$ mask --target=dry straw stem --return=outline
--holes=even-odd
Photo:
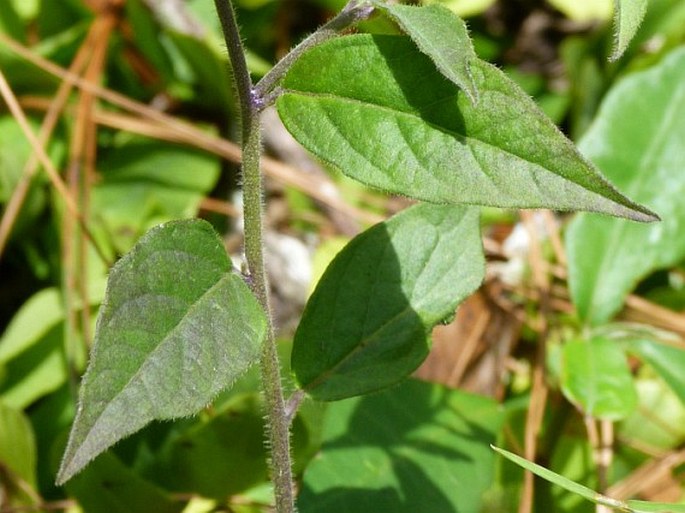
[[[546,346],[548,331],[547,315],[551,312],[548,267],[543,257],[541,245],[536,229],[533,211],[521,211],[521,219],[528,232],[531,241],[529,255],[530,265],[532,270],[534,283],[540,296],[539,309],[540,328],[537,342],[538,346],[533,368],[533,381],[529,408],[527,412],[524,439],[524,455],[530,461],[535,461],[537,449],[537,437],[541,427],[548,394],[545,378]],[[531,472],[526,472],[518,513],[530,513],[533,507],[534,477]]]
[[[625,500],[637,495],[641,495],[643,491],[661,482],[665,482],[672,473],[675,468],[680,466],[685,463],[685,449],[675,450],[664,455],[650,460],[639,467],[627,476],[607,489],[607,494],[620,500]]]
[[[39,160],[33,151],[23,170],[21,177],[8,202],[0,223],[0,258],[1,258],[14,225],[25,200],[32,180],[38,169]],[[38,139],[41,147],[46,148],[62,111],[73,88],[70,82],[62,81],[53,99],[49,102],[45,116],[39,131]],[[101,24],[96,20],[91,26],[82,44],[78,50],[69,68],[70,73],[78,74],[85,66],[89,55],[92,43],[98,34]]]
[[[103,124],[167,140],[184,143],[213,153],[236,163],[241,163],[241,152],[239,146],[225,139],[213,136],[204,131],[176,118],[110,90],[90,83],[59,66],[33,53],[27,48],[0,32],[0,42],[28,61],[47,72],[110,103],[144,118],[140,119],[129,116],[101,111],[96,112],[95,119]],[[262,167],[266,175],[282,183],[292,186],[313,198],[361,222],[374,223],[381,221],[382,217],[356,208],[346,203],[336,196],[333,189],[335,186],[331,181],[305,174],[290,166],[271,158],[262,157]]]
[[[0,94],[7,105],[12,115],[16,120],[27,138],[33,150],[46,171],[51,182],[64,202],[69,213],[78,219],[80,226],[95,249],[102,261],[109,265],[109,260],[102,250],[95,242],[90,231],[73,198],[31,128],[24,113],[8,83],[1,69],[0,72]]]
[[[79,340],[79,310],[77,306],[76,293],[80,297],[80,305],[90,305],[88,286],[89,265],[87,241],[83,230],[77,230],[76,219],[69,215],[64,215],[62,222],[63,293],[66,310],[66,324],[68,345],[66,354],[68,366],[73,370],[75,366],[74,358],[77,351],[74,346]],[[94,180],[97,154],[97,128],[92,115],[97,97],[85,91],[79,91],[75,120],[69,146],[69,159],[66,178],[72,195],[79,203],[79,210],[84,218],[90,219],[90,207],[91,185]],[[117,21],[113,10],[102,10],[91,26],[97,35],[91,44],[91,57],[84,73],[84,80],[95,84],[100,80],[105,66],[110,37]],[[90,347],[92,337],[91,332],[91,313],[89,308],[80,308],[80,339],[86,350]],[[77,388],[76,378],[77,372],[69,372],[74,393]]]

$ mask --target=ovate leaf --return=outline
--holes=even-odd
[[[429,57],[423,54],[408,37],[357,35],[331,40],[310,50],[295,63],[282,83],[284,92],[277,101],[277,107],[286,126],[299,142],[329,165],[368,185],[431,202],[489,205],[503,207],[547,207],[563,210],[592,210],[642,220],[654,220],[654,214],[630,201],[615,190],[554,126],[527,95],[494,66],[479,60],[472,61],[471,74],[480,98],[475,108],[462,90],[443,77]]]
[[[373,391],[396,383],[418,367],[428,353],[431,328],[454,313],[455,307],[480,285],[484,271],[484,261],[480,238],[478,210],[472,208],[423,204],[412,207],[388,221],[375,226],[353,239],[328,267],[307,305],[294,339],[292,358],[292,367],[300,386],[318,400],[333,400]]]
[[[194,414],[206,405],[257,360],[266,330],[266,319],[263,311],[240,276],[233,273],[231,263],[219,238],[208,223],[194,219],[164,224],[150,231],[112,269],[104,303],[99,315],[93,353],[81,390],[78,410],[57,481],[63,483],[80,470],[93,458],[121,439],[156,419],[170,419]]]
[[[685,255],[685,174],[684,170],[685,154],[685,48],[672,52],[660,65],[646,71],[629,76],[610,91],[600,109],[596,119],[579,145],[582,151],[611,179],[632,198],[657,210],[663,218],[662,222],[651,225],[643,225],[586,214],[578,215],[569,226],[566,237],[569,265],[569,279],[571,294],[579,315],[589,323],[597,325],[607,322],[621,307],[626,296],[642,278],[657,269],[668,267],[682,260]]]
[[[645,16],[648,0],[614,0],[614,48],[610,60],[614,61],[619,59],[626,49],[636,33]]]
[[[619,344],[615,341],[600,337],[596,337],[588,341],[576,340],[568,342],[563,346],[562,389],[569,400],[578,405],[585,414],[597,418],[611,420],[619,420],[628,416],[637,407],[637,395],[626,357]]]
[[[470,39],[466,25],[458,16],[444,6],[437,4],[419,7],[415,6],[398,4],[391,4],[376,0],[373,5],[395,21],[417,46],[419,50],[430,58],[438,69],[446,78],[465,91],[471,101],[475,104],[478,98],[478,91],[470,71],[471,63],[477,58]]]
[[[493,442],[505,416],[505,411],[493,400],[419,381],[408,380],[400,385],[378,394],[332,403],[328,407],[324,424],[324,444],[318,455],[306,469],[301,492],[298,498],[298,510],[304,513],[373,513],[384,512],[401,513],[436,512],[448,513],[485,511],[482,496],[495,480],[494,454],[487,447]]]

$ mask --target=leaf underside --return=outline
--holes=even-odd
[[[469,68],[479,95],[478,105],[474,106],[459,88],[444,78],[430,58],[420,52],[408,37],[355,35],[328,41],[305,53],[292,67],[282,83],[285,92],[277,99],[277,108],[286,127],[299,142],[327,164],[364,183],[384,190],[435,203],[454,203],[527,208],[545,207],[560,210],[589,210],[645,221],[657,219],[651,211],[628,200],[609,184],[544,115],[530,98],[494,66],[476,59]]]
[[[480,285],[484,271],[484,259],[481,245],[478,208],[422,204],[410,208],[388,221],[378,224],[355,238],[337,255],[324,274],[308,303],[295,336],[292,357],[292,367],[300,386],[318,400],[335,400],[380,389],[400,381],[417,368],[426,356],[429,348],[431,328],[454,312],[456,306]]]
[[[79,407],[57,479],[58,483],[63,483],[84,467],[89,461],[121,439],[135,432],[153,420],[171,419],[197,413],[257,360],[266,331],[266,319],[263,311],[240,276],[235,274],[221,241],[208,223],[196,219],[166,223],[151,230],[112,268],[104,302],[98,318],[93,352],[81,389]]]

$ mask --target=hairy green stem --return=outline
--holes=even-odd
[[[245,249],[248,270],[252,279],[254,292],[266,312],[268,320],[268,332],[260,361],[263,388],[267,409],[267,423],[271,454],[272,480],[275,492],[276,508],[277,513],[294,513],[294,493],[290,452],[289,419],[285,408],[278,355],[275,341],[266,273],[264,264],[262,226],[262,177],[260,167],[261,149],[259,111],[247,65],[234,10],[230,0],[214,0],[221,23],[233,71],[241,110],[242,161]]]
[[[260,109],[266,106],[269,102],[264,100],[284,76],[295,61],[308,49],[336,36],[343,30],[355,23],[368,18],[373,12],[374,7],[364,1],[350,0],[341,12],[306,38],[281,59],[256,85],[254,89],[255,97],[260,100],[263,105],[259,105]]]

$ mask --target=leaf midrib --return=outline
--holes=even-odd
[[[335,100],[345,103],[356,104],[364,108],[373,109],[389,113],[394,116],[402,116],[427,126],[438,132],[451,136],[470,150],[481,145],[532,165],[544,170],[581,188],[588,193],[601,198],[621,208],[636,212],[634,209],[602,195],[559,173],[550,169],[543,164],[531,160],[509,150],[495,145],[485,140],[449,129],[424,118],[417,111],[407,111],[354,98],[334,94],[287,89],[283,94],[321,99]],[[368,160],[368,158],[353,147],[351,147],[355,152],[374,168],[385,174],[382,170]],[[456,96],[456,95],[437,100],[433,103],[437,104]],[[487,176],[480,162],[478,166],[483,174]],[[490,90],[489,93],[505,95],[495,90]],[[505,119],[497,122],[502,123],[509,121]],[[345,139],[349,145],[349,140]]]

